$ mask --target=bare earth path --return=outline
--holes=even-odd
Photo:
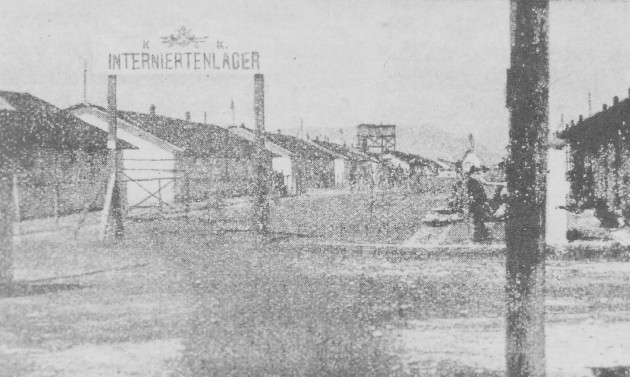
[[[96,243],[94,229],[86,229],[76,241],[67,232],[24,237],[16,253],[16,277],[19,283],[12,297],[0,298],[0,376],[156,376],[329,375],[333,376],[436,375],[498,376],[503,374],[503,303],[504,261],[500,251],[469,250],[458,254],[443,251],[407,253],[392,247],[377,250],[340,245],[326,246],[264,239],[246,232],[214,233],[202,221],[167,220],[128,225],[128,238],[121,243]],[[588,366],[630,364],[630,263],[619,261],[549,261],[547,274],[548,366],[549,376],[589,376]]]

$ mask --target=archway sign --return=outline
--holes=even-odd
[[[264,141],[264,93],[263,60],[259,50],[234,45],[229,41],[197,33],[187,27],[183,26],[148,38],[120,39],[109,36],[102,36],[95,38],[93,46],[93,61],[94,71],[108,74],[108,92],[107,96],[109,119],[108,147],[109,151],[109,180],[101,220],[99,239],[104,240],[109,223],[116,237],[124,236],[120,182],[122,178],[120,169],[122,154],[116,147],[117,129],[116,79],[118,75],[146,75],[155,74],[178,75],[201,75],[250,74],[254,75],[254,102],[256,133],[256,205],[255,228],[261,232],[266,232],[268,228],[269,208],[266,187],[267,182],[265,161],[263,157]]]

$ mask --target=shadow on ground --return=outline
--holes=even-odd
[[[0,298],[19,297],[33,296],[42,295],[55,292],[89,288],[90,286],[81,284],[69,283],[43,283],[21,282],[15,282],[9,287],[4,287],[0,288]]]

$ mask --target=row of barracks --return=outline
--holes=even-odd
[[[98,209],[103,204],[106,187],[108,111],[103,107],[83,102],[63,110],[29,93],[0,92],[1,168],[11,172],[20,189],[21,203],[21,219],[79,212],[85,208]],[[185,200],[205,200],[218,193],[227,196],[244,196],[253,193],[255,138],[254,131],[244,126],[225,128],[210,124],[193,122],[187,112],[183,120],[159,115],[152,105],[147,112],[117,111],[118,146],[122,151],[123,196],[127,208],[153,206]],[[309,140],[279,133],[266,132],[263,156],[268,159],[277,180],[284,186],[286,195],[297,195],[313,188],[338,188],[364,181],[373,180],[374,173],[382,163],[378,158],[347,146],[320,139]]]
[[[624,210],[630,203],[630,148],[628,144],[630,137],[630,98],[620,100],[615,95],[611,106],[603,105],[601,111],[586,118],[579,116],[577,122],[572,121],[557,135],[569,145],[568,172],[568,177],[570,184],[570,196],[573,202],[580,208],[591,208],[600,203],[605,203],[610,210]]]

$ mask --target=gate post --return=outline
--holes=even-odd
[[[99,234],[99,239],[104,241],[108,224],[111,219],[114,234],[116,238],[121,238],[124,236],[122,206],[122,194],[120,181],[122,177],[118,167],[121,163],[121,154],[117,147],[117,100],[116,95],[117,79],[117,75],[108,75],[108,91],[107,95],[109,122],[109,129],[107,145],[109,152],[109,172],[110,176],[106,194],[104,206],[101,219],[101,226]]]
[[[265,144],[264,103],[264,78],[263,74],[255,74],[254,79],[254,106],[256,130],[255,131],[255,142],[256,146],[255,165],[256,186],[255,193],[255,227],[258,232],[264,234],[268,233],[269,221],[269,201],[268,197],[269,185],[269,176],[270,171],[266,160],[264,150]]]

